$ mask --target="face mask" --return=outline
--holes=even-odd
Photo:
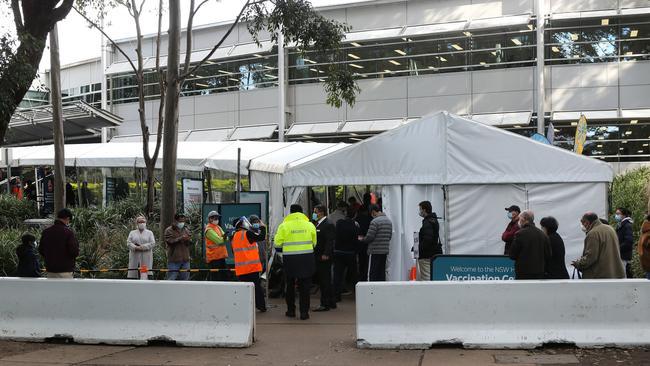
[[[253,229],[257,229],[256,230],[260,228],[260,224],[258,223],[253,223],[252,226]]]
[[[507,218],[511,220],[512,220],[513,216],[513,213],[512,212],[508,212],[507,214]]]
[[[617,214],[616,216],[615,214],[615,219],[617,222],[621,222],[623,218],[622,217],[622,216]]]
[[[517,226],[520,228],[521,228],[524,226],[520,223],[522,222],[517,222]]]
[[[312,220],[314,221],[318,221],[318,215],[315,213],[313,213],[312,216]]]
[[[185,225],[185,223],[184,222],[181,222],[177,223],[178,230],[179,229],[183,229]]]
[[[138,223],[138,229],[142,231],[146,229],[146,223]]]
[[[588,231],[586,227],[583,225],[581,225],[581,230],[586,233]]]

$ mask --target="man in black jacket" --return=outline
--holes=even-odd
[[[354,219],[356,215],[356,211],[352,208],[348,208],[346,212],[346,218],[337,222],[336,229],[336,238],[334,252],[334,294],[337,302],[341,300],[341,296],[344,289],[345,273],[351,274],[352,282],[356,284],[356,254],[358,250],[359,244],[358,238],[360,230],[359,224]]]
[[[419,232],[418,239],[418,262],[417,281],[427,281],[431,280],[431,261],[434,256],[442,254],[442,247],[439,238],[439,225],[436,214],[432,212],[432,204],[428,201],[419,202],[419,215],[423,218],[422,225]]]
[[[319,312],[326,311],[337,308],[333,293],[332,286],[332,262],[336,231],[334,225],[328,221],[326,208],[322,205],[318,205],[314,208],[313,215],[313,222],[316,227],[317,233],[317,243],[314,249],[314,255],[316,262],[317,274],[319,282],[321,295],[320,306],[313,311]]]
[[[76,258],[79,254],[79,245],[73,231],[68,227],[72,218],[72,213],[69,209],[65,208],[58,212],[57,217],[53,225],[44,230],[41,236],[41,243],[38,249],[41,256],[44,260],[48,278],[73,278]]]
[[[632,254],[634,246],[634,238],[632,224],[631,213],[627,208],[616,208],[615,217],[615,221],[617,222],[616,229],[619,245],[620,254],[626,273],[626,278],[633,278],[632,267],[631,269]]]
[[[548,236],[534,224],[534,215],[532,211],[526,210],[519,215],[519,225],[521,229],[516,233],[510,251],[510,258],[515,261],[515,272],[517,280],[532,279],[545,279],[545,272],[546,262],[551,259],[551,248]]]

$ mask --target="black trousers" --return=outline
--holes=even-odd
[[[356,255],[352,253],[347,254],[345,253],[338,253],[334,255],[334,295],[336,299],[339,299],[344,288],[344,284],[346,277],[346,270],[348,274],[353,274],[351,279],[352,283],[356,283]]]
[[[299,295],[299,308],[301,314],[308,314],[310,306],[310,297],[311,277],[304,278],[288,277],[286,279],[286,287],[285,298],[288,311],[294,313],[296,308],[295,303],[295,298],[296,286],[297,284]]]
[[[371,254],[369,260],[369,277],[368,281],[386,281],[385,274],[386,266],[387,254]]]
[[[359,274],[358,279],[360,281],[368,281],[368,269],[369,271],[368,265],[369,257],[367,253],[367,244],[362,245],[358,254],[357,253],[358,259],[358,270]]]
[[[332,282],[332,260],[323,261],[317,260],[316,266],[318,274],[318,278],[320,289],[321,296],[320,301],[320,305],[328,308],[332,307],[336,307],[336,302],[334,298]]]
[[[230,276],[229,271],[226,270],[227,266],[226,260],[224,257],[223,259],[215,260],[208,263],[210,269],[220,269],[220,271],[214,272],[209,272],[209,281],[228,281]]]
[[[255,287],[255,305],[258,310],[266,310],[266,307],[264,290],[261,285],[260,276],[260,272],[257,272],[238,276],[238,280],[241,282],[253,282]]]

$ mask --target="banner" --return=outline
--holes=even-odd
[[[203,179],[187,178],[182,178],[182,186],[183,208],[185,214],[188,214],[188,211],[191,207],[201,205],[203,202]]]
[[[117,178],[107,177],[105,179],[105,185],[104,190],[105,188],[106,205],[110,204],[111,202],[115,202],[115,197],[117,182]]]
[[[574,150],[577,154],[582,154],[587,135],[587,120],[585,116],[581,115],[576,128],[576,133],[575,137]]]
[[[514,261],[507,256],[497,255],[438,255],[432,261],[432,281],[464,281],[487,280],[514,280],[515,276]]]

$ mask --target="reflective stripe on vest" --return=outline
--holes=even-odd
[[[283,255],[293,255],[313,253],[313,245],[312,241],[298,241],[296,242],[287,242],[283,243],[282,247]]]
[[[257,243],[250,243],[246,235],[246,231],[241,229],[240,234],[235,234],[232,241],[232,246],[235,259],[235,272],[237,276],[245,275],[245,274],[261,272],[262,270],[262,266],[259,255]]]

